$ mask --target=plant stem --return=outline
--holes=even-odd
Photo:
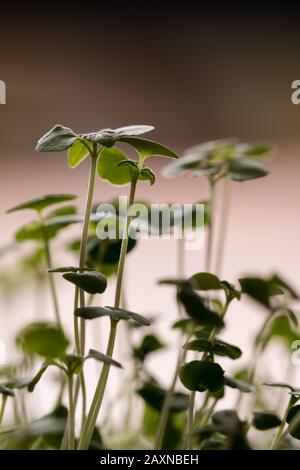
[[[78,445],[78,450],[84,450],[88,449],[92,436],[98,415],[101,406],[108,377],[110,367],[108,364],[104,364],[102,368],[101,374],[99,379],[95,393],[89,412],[84,424],[81,435]],[[111,319],[111,325],[108,343],[106,353],[106,355],[112,357],[114,346],[116,334],[117,326],[117,321]]]
[[[62,325],[60,317],[59,307],[58,302],[56,290],[53,274],[48,272],[49,285],[53,304],[56,321],[58,327],[62,329]],[[43,217],[40,212],[39,217],[40,215],[41,230],[44,243],[45,256],[47,268],[48,270],[52,269],[52,262],[48,236]]]
[[[98,152],[97,151],[97,144],[94,144],[92,151],[90,154],[91,160],[85,209],[84,215],[84,219],[81,237],[79,259],[79,268],[84,269],[86,262],[86,255],[88,236],[89,225],[92,207],[94,190],[96,173]],[[82,317],[80,320],[80,339],[76,338],[77,343],[77,350],[83,357],[85,353],[85,321]],[[85,421],[86,411],[86,389],[83,369],[80,373],[79,377],[82,393],[82,420]],[[81,309],[85,307],[84,291],[80,288],[79,293],[79,301]],[[74,311],[78,305],[78,291],[75,291]],[[78,333],[77,323],[74,324],[76,336]]]
[[[7,400],[7,395],[4,395],[3,393],[2,397],[2,401],[0,411],[0,425],[1,427],[2,423],[5,411]]]
[[[166,394],[161,412],[154,446],[156,450],[162,450],[163,442],[167,425],[168,420],[173,397],[175,392],[175,389],[181,365],[185,360],[188,350],[180,347],[176,367],[171,384]],[[183,344],[189,341],[192,335],[192,331],[185,340]]]
[[[72,374],[68,374],[68,391],[69,403],[68,424],[69,448],[69,450],[74,450],[75,446],[75,411],[73,397],[73,378]]]
[[[223,186],[223,194],[221,210],[221,217],[216,255],[216,261],[215,274],[219,277],[222,273],[223,261],[224,255],[224,251],[228,226],[230,205],[231,187],[231,182],[229,178],[225,176]]]
[[[88,448],[90,443],[96,422],[100,410],[104,395],[110,368],[110,364],[104,364],[101,373],[96,389],[94,397],[82,431],[78,447],[79,450],[84,450]],[[128,244],[129,227],[131,219],[128,212],[134,202],[136,187],[139,174],[138,172],[132,174],[132,179],[130,192],[129,203],[123,235],[117,274],[115,297],[114,305],[117,309],[120,305],[123,275]],[[106,354],[112,358],[114,348],[117,326],[117,321],[112,319],[111,320],[111,326],[107,348]]]
[[[210,196],[209,201],[210,199],[210,214],[208,227],[207,244],[206,252],[205,267],[205,272],[209,272],[211,268],[212,258],[213,241],[214,223],[215,196],[216,196],[215,186],[215,182],[214,181],[210,179],[209,182]]]
[[[189,406],[188,413],[188,429],[187,434],[188,432],[187,441],[187,449],[189,450],[193,450],[193,428],[194,412],[195,398],[196,392],[194,391],[193,390],[190,396]]]
[[[286,419],[290,409],[294,404],[295,402],[295,397],[291,396],[291,397],[286,408],[286,410],[282,419],[281,425],[279,427],[275,435],[270,447],[270,450],[274,450],[277,449],[283,436],[284,430],[286,423]]]

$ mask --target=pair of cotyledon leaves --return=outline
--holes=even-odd
[[[148,157],[155,155],[172,158],[178,158],[175,152],[157,142],[137,137],[154,129],[153,126],[143,125],[136,125],[123,127],[115,129],[104,129],[94,132],[83,134],[77,134],[71,129],[60,125],[56,125],[38,141],[36,150],[40,152],[50,152],[68,150],[68,164],[70,168],[75,168],[90,154],[99,156],[97,164],[98,173],[101,178],[107,180],[113,184],[121,185],[130,183],[134,171],[138,172],[138,178],[141,180],[148,180],[152,185],[155,181],[155,175],[150,168],[144,167],[138,169],[138,162],[131,160],[122,152],[113,146],[118,143],[125,143],[131,146],[138,152],[140,161],[144,161]]]
[[[237,139],[231,138],[211,141],[188,149],[180,159],[167,165],[163,171],[164,176],[176,176],[190,170],[193,176],[206,176],[215,179],[226,176],[236,181],[245,181],[265,176],[269,173],[265,167],[257,158],[271,152],[274,147],[269,143],[241,143]]]

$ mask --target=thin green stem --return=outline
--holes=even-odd
[[[165,434],[171,406],[175,390],[176,385],[178,378],[181,365],[185,360],[188,350],[180,347],[175,369],[171,384],[166,394],[161,412],[154,446],[156,450],[161,450],[162,448]],[[184,341],[184,344],[189,341],[192,335],[192,331]]]
[[[82,271],[86,263],[86,256],[89,226],[92,207],[94,190],[98,155],[97,144],[94,144],[92,151],[90,154],[91,160],[85,209],[83,225],[81,237],[79,259],[79,267]],[[85,328],[85,321],[82,317],[80,320],[80,330],[79,334],[80,338],[78,340],[78,329],[77,324],[74,324],[77,344],[77,350],[83,357],[85,353],[85,339],[86,335]],[[82,421],[84,422],[86,414],[86,389],[83,369],[79,376],[82,394]],[[85,302],[84,291],[80,289],[79,292],[79,303],[81,308],[85,308]],[[78,291],[75,290],[74,311],[78,306]],[[77,391],[76,402],[77,403],[78,392]],[[78,386],[76,386],[76,391],[78,390]]]
[[[72,374],[68,374],[68,391],[69,405],[68,422],[68,426],[69,446],[69,450],[74,450],[75,446],[75,412],[73,396],[73,378]]]
[[[62,325],[60,317],[59,307],[58,302],[56,290],[53,274],[48,272],[49,285],[51,294],[54,311],[57,325],[62,329]],[[45,227],[45,223],[41,213],[38,215],[40,216],[41,230],[42,235],[44,244],[45,256],[47,268],[49,270],[53,268],[50,248],[48,235],[47,231]]]
[[[270,449],[270,450],[274,450],[278,448],[284,433],[284,429],[286,424],[286,419],[289,412],[292,406],[294,405],[295,401],[295,397],[291,396],[291,397],[286,408],[281,424],[278,429],[271,444]]]
[[[228,227],[230,206],[231,192],[231,182],[229,178],[225,176],[223,186],[223,194],[221,210],[221,218],[220,223],[218,240],[216,254],[216,261],[215,274],[219,277],[222,273],[223,261],[224,255],[227,231]]]
[[[213,180],[209,180],[210,198],[209,197],[210,203],[210,214],[208,227],[207,242],[206,254],[205,263],[205,271],[208,272],[210,271],[212,262],[213,243],[214,229],[214,220],[215,198],[216,194],[215,187],[215,183]]]
[[[78,449],[83,450],[87,449],[90,443],[96,422],[101,407],[109,374],[110,366],[109,364],[104,364],[100,376],[92,403],[82,431],[78,447]],[[123,235],[120,255],[117,273],[116,287],[114,305],[117,309],[120,305],[122,288],[122,284],[126,255],[128,246],[129,224],[130,226],[131,217],[128,213],[134,201],[136,188],[139,172],[133,172],[130,192],[129,203]],[[111,320],[111,326],[106,355],[112,357],[114,348],[117,327],[117,323],[115,320]]]
[[[110,368],[109,364],[104,364],[101,373],[90,409],[84,424],[81,435],[78,445],[78,450],[84,450],[88,449],[93,433],[96,422],[98,415],[102,402],[109,373]],[[106,354],[111,357],[113,353],[114,347],[117,328],[117,322],[112,319],[108,343],[107,347]]]
[[[4,415],[7,401],[7,395],[4,395],[3,393],[2,397],[2,401],[0,411],[0,427],[2,424]]]
[[[197,392],[193,391],[190,396],[188,413],[188,417],[187,436],[187,449],[189,450],[193,450],[193,429],[194,413],[195,399],[196,393]]]

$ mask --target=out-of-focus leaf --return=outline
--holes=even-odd
[[[196,360],[185,364],[180,368],[179,374],[181,381],[186,388],[192,391],[197,391],[202,392],[208,390],[211,392],[216,392],[221,389],[224,385],[225,381],[224,376],[224,371],[219,364],[211,362],[205,360],[197,361]]]
[[[7,209],[7,213],[11,213],[26,209],[30,209],[34,210],[38,212],[42,211],[45,208],[51,205],[73,200],[78,196],[71,194],[49,194],[38,198],[36,198],[17,205],[8,210]]]
[[[60,328],[53,324],[44,322],[34,323],[27,326],[18,334],[17,341],[26,354],[33,355],[31,354],[36,354],[46,358],[57,358],[63,356],[68,345],[68,341]]]

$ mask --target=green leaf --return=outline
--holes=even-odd
[[[73,354],[66,354],[62,359],[63,362],[66,366],[69,374],[78,374],[81,372],[83,364],[83,359],[81,356]]]
[[[193,320],[189,319],[183,319],[175,322],[172,326],[173,329],[178,329],[184,333],[188,333],[191,332],[195,324]]]
[[[289,353],[293,342],[299,340],[299,334],[292,329],[289,318],[285,315],[281,315],[275,317],[271,323],[268,333],[268,338],[277,338],[281,339],[288,349]]]
[[[106,364],[120,368],[122,368],[122,366],[119,362],[115,360],[111,357],[104,354],[96,350],[92,349],[90,349],[88,355],[85,359],[87,359],[92,358],[104,363],[105,364]]]
[[[233,359],[237,359],[241,356],[242,352],[239,348],[235,346],[218,339],[215,339],[213,342],[209,340],[205,339],[197,339],[188,343],[183,347],[186,349],[201,352],[206,352],[214,354],[221,356],[225,356]]]
[[[189,281],[192,285],[195,290],[201,290],[205,291],[210,290],[217,290],[224,289],[224,287],[221,282],[217,276],[210,273],[205,272],[201,272],[201,273],[194,274],[193,276],[189,278]]]
[[[67,205],[69,206],[64,206],[54,210],[47,214],[47,220],[58,217],[73,215],[77,214],[77,210],[76,206],[72,205]]]
[[[270,143],[258,142],[251,143],[242,145],[240,146],[244,147],[242,149],[242,153],[249,156],[254,157],[261,156],[274,150],[274,145]]]
[[[49,268],[48,272],[53,273],[64,273],[73,272],[75,273],[81,271],[94,271],[93,268],[85,267],[84,268],[72,266],[67,266],[65,267],[61,267],[50,269]]]
[[[135,136],[150,132],[150,131],[154,130],[154,127],[149,125],[132,125],[128,126],[122,127],[115,129],[119,137],[124,136]]]
[[[248,159],[241,159],[243,160],[237,159],[232,159],[229,161],[228,172],[229,176],[235,181],[246,181],[266,176],[268,172],[261,163]]]
[[[62,330],[55,325],[50,323],[43,322],[39,323],[33,323],[23,329],[19,334],[17,340],[26,354],[36,354],[48,358],[55,358],[63,356],[68,345],[68,341],[65,336]]]
[[[289,432],[291,436],[295,438],[296,439],[300,440],[300,405],[297,405],[292,407],[289,411],[287,416],[286,421],[290,426]],[[297,423],[295,426],[293,423],[294,421],[294,424],[297,419]]]
[[[254,386],[250,384],[245,381],[236,379],[231,377],[225,376],[225,385],[230,387],[231,388],[240,390],[242,392],[246,393],[250,393],[254,391],[255,390]]]
[[[72,146],[75,141],[79,136],[74,133],[70,128],[65,127],[61,125],[55,125],[52,129],[47,132],[44,136],[40,138],[35,149],[39,152],[43,152],[62,151],[67,149]]]
[[[156,177],[155,173],[149,168],[147,167],[143,167],[139,175],[139,180],[142,180],[149,181],[152,186],[155,183]]]
[[[114,147],[109,148],[103,148],[98,159],[97,168],[98,173],[99,177],[110,182],[115,185],[125,185],[131,183],[131,169],[124,165],[125,164],[119,165],[119,164],[127,159],[126,155],[118,149]]]
[[[122,138],[143,134],[155,129],[151,126],[143,125],[134,125],[132,126],[128,126],[115,129],[106,128],[98,131],[81,135],[84,139],[89,141],[98,143],[108,148],[113,146],[116,142]]]
[[[166,390],[155,384],[151,382],[146,382],[141,388],[137,390],[137,393],[143,398],[145,402],[153,408],[159,411],[162,409],[166,394]],[[185,394],[175,392],[173,396],[170,408],[170,413],[176,412],[180,412],[184,411],[188,408],[189,404],[189,396]]]
[[[151,353],[155,352],[165,347],[164,346],[164,345],[156,336],[152,335],[146,335],[142,340],[141,344],[138,347],[134,348],[134,356],[138,358],[139,360],[144,361],[147,356]]]
[[[288,293],[292,298],[296,300],[300,298],[298,293],[290,284],[285,281],[282,277],[275,274],[275,275],[272,276],[271,281],[272,282],[276,285],[278,286]]]
[[[264,412],[254,412],[253,415],[252,425],[257,429],[262,431],[272,429],[279,426],[281,423],[281,419],[274,413],[266,411],[262,411]]]
[[[173,158],[177,159],[178,155],[174,152],[168,148],[156,142],[140,138],[125,136],[120,136],[118,141],[124,142],[130,145],[135,148],[135,149],[143,160],[148,157],[153,156],[159,156]]]
[[[204,302],[200,296],[188,286],[183,286],[178,293],[178,297],[180,301],[183,305],[185,309],[187,314],[197,323],[204,326],[209,325],[219,327],[223,326],[223,321],[219,315],[205,306]]]
[[[8,213],[10,213],[25,209],[31,209],[40,212],[45,208],[51,205],[71,200],[74,200],[78,196],[70,194],[49,194],[38,198],[36,198],[17,205],[6,211]]]
[[[107,284],[107,278],[102,273],[91,271],[92,272],[78,273],[71,272],[63,274],[63,278],[74,284],[79,288],[91,294],[102,293],[106,290]]]
[[[16,377],[9,379],[9,381],[5,384],[8,388],[13,389],[19,389],[27,388],[28,386],[32,381],[32,377],[25,377],[17,378]]]
[[[262,305],[268,308],[271,308],[270,297],[277,295],[280,295],[284,292],[272,281],[256,277],[248,277],[246,278],[239,279],[243,294],[244,292],[253,299],[260,303]]]
[[[68,167],[72,169],[76,167],[88,156],[90,152],[88,148],[87,147],[88,144],[83,143],[82,140],[77,139],[73,144],[68,150]]]
[[[13,391],[13,390],[6,386],[7,385],[0,384],[0,394],[7,396],[15,397],[13,396],[15,395]]]
[[[219,364],[210,362],[205,360],[199,361],[195,360],[185,364],[180,368],[179,376],[181,381],[186,388],[192,391],[197,391],[202,392],[208,390],[211,392],[217,392],[224,386],[225,382],[224,375],[224,371]]]
[[[92,319],[101,317],[106,316],[110,317],[117,321],[122,320],[133,320],[139,324],[149,326],[151,323],[151,321],[142,316],[138,314],[124,309],[112,307],[91,307],[77,308],[75,311],[75,315],[81,317],[85,319]]]
[[[35,387],[40,380],[50,364],[47,362],[45,362],[37,373],[32,379],[30,383],[28,385],[28,390],[29,392],[33,392]]]

